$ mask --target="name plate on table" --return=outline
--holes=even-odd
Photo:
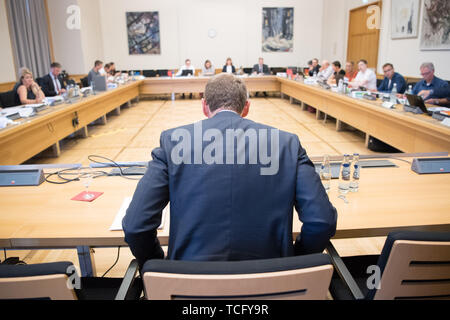
[[[412,165],[411,170],[419,174],[431,174],[450,173],[450,158],[423,158],[421,159],[414,159]]]
[[[23,170],[17,169],[18,170],[11,169],[9,170],[0,168],[0,187],[25,186],[39,186],[44,180],[44,173],[42,169],[21,169]]]
[[[387,109],[393,109],[395,104],[391,102],[387,101],[383,102],[381,106]]]

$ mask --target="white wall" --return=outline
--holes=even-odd
[[[56,61],[62,64],[64,70],[65,70],[70,74],[82,74],[86,73],[84,62],[84,56],[81,39],[81,31],[76,29],[72,30],[66,27],[66,22],[69,16],[66,11],[69,6],[78,4],[78,0],[47,0],[50,19],[50,27],[52,35],[53,48]]]
[[[7,16],[6,11],[5,1],[0,0],[0,43],[2,44],[2,48],[0,51],[0,82],[12,82],[16,81],[16,73],[14,61],[12,52],[10,35],[9,32]]]
[[[384,0],[382,7],[382,15],[378,61],[378,73],[382,73],[382,65],[387,62],[393,63],[397,71],[406,76],[415,77],[420,77],[420,72],[419,67],[424,62],[434,62],[437,76],[446,79],[450,79],[450,51],[420,51],[420,37],[413,39],[405,39],[391,40],[391,0]],[[347,52],[347,41],[348,33],[349,11],[354,8],[364,5],[363,0],[324,0],[324,25],[322,37],[323,41],[322,57],[331,60],[335,60],[345,61]],[[424,11],[422,6],[419,28],[419,35],[421,28],[422,16]]]
[[[86,0],[77,0],[81,11],[81,40],[84,62],[84,71],[81,73],[87,73],[93,67],[96,60],[103,60],[103,38],[101,24],[101,15],[99,3],[98,1]]]
[[[125,1],[121,0],[100,0],[101,20],[104,46],[103,51],[106,61],[115,61],[118,69],[139,69],[176,68],[184,63],[185,58],[190,58],[195,68],[200,68],[206,59],[211,59],[216,68],[223,66],[226,58],[230,56],[236,66],[251,66],[256,63],[259,56],[263,56],[266,63],[272,66],[304,65],[312,57],[320,55],[322,48],[321,34],[322,28],[323,0],[310,1],[306,0],[281,0],[277,1],[243,0],[156,0],[152,1],[142,0]],[[262,7],[294,7],[294,53],[262,53],[261,45],[262,31]],[[128,55],[128,46],[125,13],[132,11],[159,11],[160,23],[161,55]],[[217,32],[217,37],[211,40],[207,35],[209,28],[215,28]]]

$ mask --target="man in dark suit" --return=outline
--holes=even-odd
[[[208,119],[192,124],[162,132],[159,147],[153,150],[146,174],[140,181],[122,223],[126,241],[141,266],[149,259],[162,259],[164,255],[157,237],[157,229],[161,222],[163,210],[170,200],[170,228],[168,258],[175,260],[208,261],[229,261],[273,258],[322,252],[336,230],[337,214],[329,199],[317,173],[296,135],[245,119],[249,111],[250,104],[245,84],[241,79],[229,74],[220,74],[212,78],[206,86],[202,109]],[[294,206],[303,225],[294,245],[292,237],[293,210]]]
[[[63,79],[60,75],[62,69],[61,64],[55,62],[51,64],[51,69],[50,73],[45,76],[41,78],[41,86],[45,96],[49,97],[56,96],[62,94],[66,91]]]
[[[260,57],[259,59],[259,63],[254,65],[252,70],[252,74],[255,75],[269,75],[271,74],[268,65],[264,64],[264,59]],[[258,96],[258,92],[256,92],[255,94],[256,98]],[[265,91],[264,94],[267,98],[267,94]]]
[[[383,71],[385,76],[383,80],[380,85],[377,89],[380,92],[387,93],[391,93],[394,87],[394,83],[396,85],[396,89],[398,94],[403,94],[407,88],[407,84],[403,76],[395,71],[393,64],[387,62],[383,67]]]

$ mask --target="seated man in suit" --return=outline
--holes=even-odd
[[[260,57],[259,59],[259,63],[254,65],[252,70],[252,74],[255,75],[270,75],[270,70],[268,66],[269,65],[264,64],[264,59]],[[267,93],[265,92],[263,92],[266,97],[267,97]],[[257,93],[256,91],[255,96],[258,96],[258,92]]]
[[[207,84],[202,105],[206,120],[162,132],[159,147],[154,149],[146,173],[139,183],[122,223],[126,241],[141,266],[149,259],[162,259],[164,255],[157,237],[157,229],[161,222],[163,210],[170,201],[170,228],[168,258],[175,260],[206,261],[229,261],[273,258],[322,252],[336,230],[337,213],[330,201],[313,164],[310,160],[296,135],[245,119],[249,112],[250,104],[246,87],[242,79],[228,74],[221,74],[213,77]],[[303,225],[294,245],[292,237],[293,210],[294,206]]]
[[[315,57],[312,61],[312,64],[310,68],[309,69],[309,76],[313,77],[315,73],[317,75],[322,67],[321,66],[319,63],[319,60],[316,58]]]
[[[397,92],[398,94],[402,94],[406,91],[407,87],[406,81],[405,80],[403,76],[396,72],[395,73],[394,66],[390,63],[386,63],[383,67],[384,76],[385,76],[382,82],[378,88],[376,89],[380,92],[387,93],[391,93],[394,86],[394,84],[396,84]]]
[[[55,96],[60,95],[66,92],[66,91],[63,79],[60,75],[62,68],[61,64],[55,62],[51,64],[51,69],[50,73],[43,77],[41,81],[41,86],[45,96],[51,97]]]

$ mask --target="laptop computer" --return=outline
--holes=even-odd
[[[407,99],[410,105],[411,106],[420,108],[421,111],[426,114],[431,116],[432,114],[432,112],[428,111],[428,110],[425,105],[423,98],[421,96],[415,95],[406,94]]]
[[[193,75],[193,70],[189,69],[184,70],[182,71],[182,75],[180,76],[186,76]]]
[[[95,91],[99,92],[102,91],[106,91],[107,89],[107,83],[106,76],[95,76],[93,80],[94,84],[94,87]]]

